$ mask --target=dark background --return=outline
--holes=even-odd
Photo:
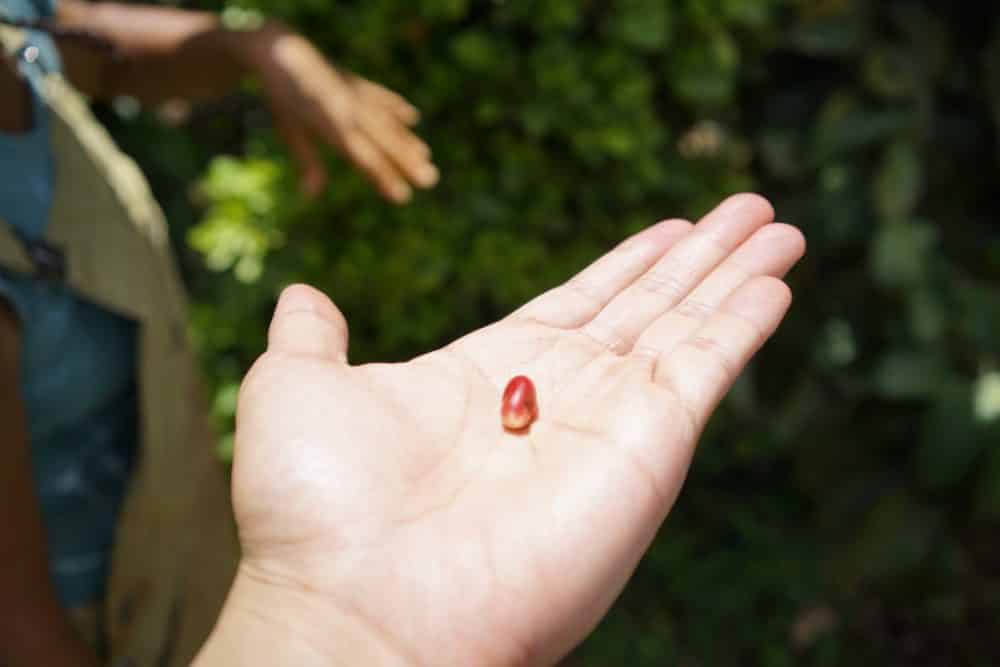
[[[317,202],[308,203],[251,87],[203,110],[142,114],[127,99],[98,109],[120,142],[141,163],[169,217],[194,302],[193,324],[223,432],[229,429],[239,378],[262,348],[267,320],[281,286],[306,280],[331,294],[352,324],[351,360],[403,360],[504,315],[529,297],[563,279],[631,232],[667,216],[697,217],[726,194],[751,189],[772,197],[781,220],[801,227],[809,242],[808,256],[789,278],[797,299],[786,323],[743,377],[711,423],[684,492],[653,548],[611,614],[577,654],[585,665],[990,665],[1000,663],[1000,355],[1000,236],[996,225],[1000,107],[1000,13],[987,3],[841,0],[410,0],[236,0],[225,8],[231,21],[255,9],[284,20],[309,36],[336,62],[401,91],[424,111],[420,132],[432,145],[443,182],[405,208],[390,207],[332,155],[332,186]],[[218,1],[184,4],[221,11]]]

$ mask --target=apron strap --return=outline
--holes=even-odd
[[[35,278],[51,282],[64,282],[66,277],[66,256],[64,251],[43,239],[30,239],[23,235],[15,232],[15,234],[35,269]]]

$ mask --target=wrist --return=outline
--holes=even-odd
[[[224,30],[226,47],[233,61],[247,74],[258,74],[273,58],[274,45],[280,40],[296,34],[280,22],[272,19],[265,19],[255,12],[247,12],[236,14],[234,19],[229,12],[224,12],[220,20]]]
[[[223,610],[211,635],[194,663],[194,667],[280,665],[314,666],[346,665],[399,666],[413,664],[401,657],[388,640],[368,624],[314,592],[291,587],[259,575],[253,567],[241,564]]]

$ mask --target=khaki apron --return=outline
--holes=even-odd
[[[163,216],[136,164],[120,152],[89,110],[85,101],[59,74],[51,74],[45,81],[55,168],[55,192],[46,241],[65,255],[65,283],[82,297],[138,322],[140,444],[135,470],[118,524],[102,625],[112,667],[163,667],[189,664],[211,630],[224,601],[238,562],[238,546],[225,467],[214,454],[214,440],[194,357],[188,341],[185,297],[171,254]],[[0,220],[0,266],[15,273],[36,274],[37,263],[7,225]],[[0,42],[9,48],[21,42],[18,32],[0,27]]]

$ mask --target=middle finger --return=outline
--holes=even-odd
[[[665,312],[679,303],[717,266],[758,229],[773,220],[774,212],[769,202],[758,195],[740,194],[728,198],[699,221],[692,232],[678,242],[647,272],[605,306],[592,320],[581,327],[582,333],[595,340],[611,351],[621,354],[629,352],[642,332]]]

